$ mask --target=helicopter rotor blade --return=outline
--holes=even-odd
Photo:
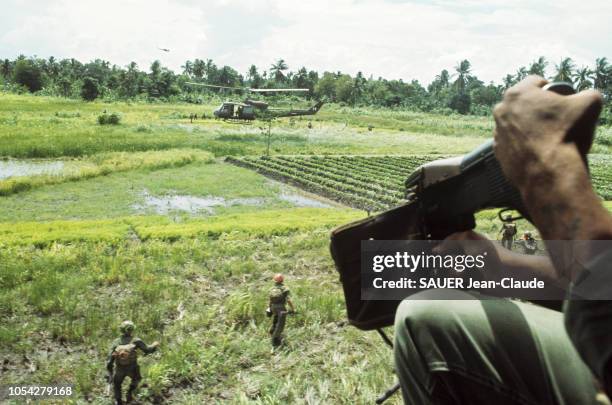
[[[262,93],[267,92],[308,92],[311,90],[307,88],[266,88],[262,89],[258,88],[249,88],[248,90],[252,92],[258,92]]]
[[[233,87],[227,86],[213,85],[201,83],[191,82],[185,82],[185,84],[193,85],[198,86],[214,88],[230,89],[247,91],[251,89],[241,87]]]
[[[275,92],[308,92],[311,90],[307,88],[257,88],[237,87],[214,85],[207,84],[194,82],[185,82],[185,84],[206,87],[212,88],[229,89],[247,91],[258,93]]]

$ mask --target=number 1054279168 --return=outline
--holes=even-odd
[[[0,400],[4,400],[29,398],[50,398],[71,397],[74,393],[74,386],[69,384],[39,385],[29,385],[14,384],[10,385],[0,385]]]

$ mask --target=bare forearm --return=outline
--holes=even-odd
[[[524,201],[528,201],[528,209],[534,223],[538,228],[544,240],[587,240],[606,239],[612,235],[612,221],[609,214],[602,205],[593,189],[585,166],[576,149],[569,146],[565,148],[559,148],[539,161],[532,164],[528,174],[530,178],[523,188],[522,193]]]
[[[564,249],[577,247],[577,245],[561,244],[555,241],[586,241],[608,239],[612,239],[612,218],[600,201],[593,189],[585,165],[574,147],[558,148],[543,159],[534,163],[530,171],[531,178],[522,189],[523,200],[528,202],[529,212],[534,223],[540,231],[555,266],[558,277],[572,279],[575,275],[569,264],[563,261],[567,255],[561,254]],[[582,244],[581,251],[576,253],[586,259],[596,253],[589,250],[588,245]]]

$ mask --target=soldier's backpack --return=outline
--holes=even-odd
[[[130,344],[120,345],[115,348],[111,356],[115,359],[116,364],[122,366],[129,366],[135,364],[137,359],[137,348],[135,344],[129,343]]]
[[[284,305],[286,300],[286,297],[287,293],[285,289],[281,287],[273,287],[270,292],[270,303],[274,305]]]
[[[509,237],[516,235],[517,231],[516,225],[512,223],[508,224],[504,224],[504,236]]]

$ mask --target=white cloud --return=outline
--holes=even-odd
[[[269,0],[153,1],[142,0],[74,1],[62,0],[32,1],[9,0],[0,19],[0,57],[13,57],[19,54],[78,58],[86,61],[99,57],[124,66],[133,59],[143,68],[156,58],[177,70],[186,59],[211,58],[219,65],[227,64],[245,72],[251,62],[265,69],[276,59],[284,58],[294,70],[303,65],[316,70],[343,71],[353,74],[360,70],[367,74],[389,78],[418,79],[427,83],[443,68],[451,69],[460,59],[467,58],[473,63],[475,73],[482,79],[499,81],[503,75],[543,55],[554,63],[564,56],[572,56],[579,65],[592,63],[597,56],[609,56],[612,43],[612,28],[608,21],[612,14],[612,2],[605,0],[544,0],[536,3],[526,0],[495,0],[484,3],[476,0],[413,0],[407,1],[343,0],[329,1]],[[170,54],[158,51],[157,46],[171,48]]]

